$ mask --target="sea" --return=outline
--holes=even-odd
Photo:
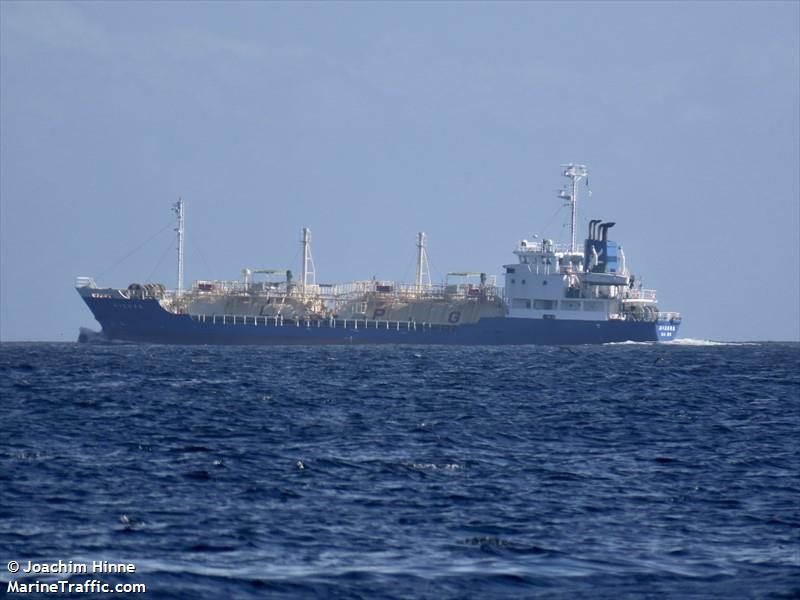
[[[663,344],[636,343],[566,347],[368,347],[196,347],[113,344],[3,343],[0,353],[0,596],[97,597],[100,584],[144,598],[615,598],[800,598],[800,343],[717,343],[699,339]]]

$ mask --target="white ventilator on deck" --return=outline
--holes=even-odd
[[[429,268],[425,243],[426,234],[423,232],[419,232],[417,245],[418,251],[415,283],[417,292],[421,291],[423,287],[423,279],[427,279],[427,287],[430,288],[431,284]]]
[[[309,287],[315,285],[315,270],[310,247],[310,228],[302,228],[303,237],[302,239],[303,251],[302,286],[302,291],[305,295]]]
[[[178,250],[178,261],[177,282],[176,295],[181,296],[184,291],[184,240],[185,236],[184,225],[184,204],[181,198],[172,208],[178,217],[178,227],[174,230],[177,232]]]
[[[586,166],[571,163],[560,166],[565,167],[563,175],[571,180],[571,191],[563,190],[559,191],[559,197],[569,201],[571,205],[571,233],[570,252],[573,253],[577,252],[576,244],[577,206],[577,185],[580,180],[588,177],[588,170]]]

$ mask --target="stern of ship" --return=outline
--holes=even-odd
[[[655,325],[657,338],[659,342],[670,341],[676,339],[681,321],[681,317],[679,313],[669,312],[659,312]]]

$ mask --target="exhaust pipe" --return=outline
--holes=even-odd
[[[615,222],[609,222],[611,223],[606,223],[601,227],[603,228],[602,235],[602,241],[607,241],[608,232],[608,228],[609,229],[615,225]]]
[[[594,219],[589,222],[589,233],[588,237],[591,241],[595,239],[595,226],[601,222],[601,220],[599,219]]]

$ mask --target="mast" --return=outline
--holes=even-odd
[[[571,207],[571,232],[570,253],[576,253],[576,236],[577,214],[577,185],[580,180],[588,176],[588,170],[586,166],[570,163],[562,166],[566,168],[563,175],[571,180],[571,188],[570,192],[563,190],[559,193],[559,197],[570,201]]]
[[[178,261],[177,282],[176,295],[179,297],[183,295],[184,287],[184,241],[185,237],[184,224],[184,202],[179,198],[173,209],[178,218],[178,227],[174,230],[177,232],[178,248]]]
[[[303,228],[302,231],[303,236],[302,240],[303,250],[302,281],[301,285],[303,294],[306,294],[308,287],[315,284],[315,270],[310,248],[310,228]]]
[[[417,244],[418,252],[417,258],[416,281],[415,279],[416,289],[418,293],[422,290],[423,278],[427,277],[428,281],[428,285],[430,285],[430,277],[425,244],[426,234],[423,232],[419,232]]]

